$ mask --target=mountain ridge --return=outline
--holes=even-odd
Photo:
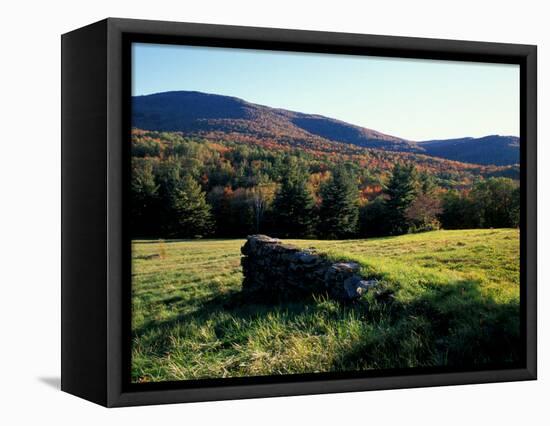
[[[252,103],[237,97],[205,93],[196,91],[170,91],[132,97],[132,126],[143,130],[160,131],[179,131],[192,135],[240,135],[267,140],[293,141],[298,144],[311,144],[329,142],[346,143],[369,149],[378,149],[388,151],[414,153],[475,164],[513,165],[519,162],[519,138],[512,136],[489,135],[479,138],[467,137],[441,140],[413,141],[317,114],[310,114]]]

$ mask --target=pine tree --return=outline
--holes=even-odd
[[[314,205],[314,199],[307,185],[307,173],[299,167],[296,162],[287,161],[283,174],[281,186],[277,192],[273,204],[273,220],[275,228],[273,232],[283,237],[307,237],[311,236],[314,225],[313,213]]]
[[[423,195],[432,196],[437,187],[434,179],[432,175],[425,171],[418,174],[418,186],[419,192],[423,194]]]
[[[396,235],[407,233],[409,229],[410,223],[406,216],[406,212],[417,196],[417,175],[415,167],[411,164],[407,165],[396,164],[393,169],[392,175],[384,191],[387,197],[386,203],[388,226],[391,234]]]
[[[185,175],[178,184],[174,192],[172,202],[172,206],[176,219],[176,226],[173,232],[173,236],[186,238],[201,237],[210,234],[213,230],[213,223],[210,205],[206,201],[205,195],[200,186],[190,175]]]
[[[144,237],[154,236],[157,230],[155,226],[155,209],[158,202],[158,186],[155,182],[155,175],[154,177],[152,162],[147,160],[137,158],[132,160],[131,191],[131,221],[132,235]]]
[[[352,174],[343,167],[339,166],[333,171],[330,179],[325,183],[321,189],[321,197],[322,201],[319,212],[320,219],[319,230],[322,236],[329,239],[348,238],[358,233],[359,202],[359,194],[357,185]]]
[[[155,174],[155,181],[159,184],[158,193],[158,200],[156,216],[156,226],[160,236],[164,237],[173,236],[178,228],[178,218],[173,206],[174,202],[175,192],[181,179],[181,165],[177,162],[171,159],[160,163]]]
[[[387,211],[385,199],[381,194],[373,200],[366,203],[360,208],[360,214],[359,218],[360,226],[360,235],[363,237],[378,237],[388,235]]]

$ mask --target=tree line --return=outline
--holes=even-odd
[[[422,170],[412,163],[397,163],[388,171],[370,169],[343,158],[325,162],[298,151],[265,152],[260,149],[223,144],[211,149],[196,141],[182,141],[177,138],[176,143],[147,142],[133,145],[131,191],[131,224],[133,237],[169,238],[242,237],[254,233],[264,233],[285,238],[318,238],[337,239],[392,235],[439,229],[457,229],[519,226],[519,182],[505,177],[480,177],[466,187],[448,185],[441,177]],[[369,193],[368,188],[378,188]]]

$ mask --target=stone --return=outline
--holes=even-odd
[[[344,286],[349,297],[351,298],[355,297],[359,297],[366,293],[369,289],[373,287],[377,284],[377,280],[364,280],[356,275],[350,278],[349,278],[344,282]]]
[[[243,291],[252,292],[271,299],[302,297],[315,294],[326,294],[336,299],[344,301],[352,301],[357,299],[371,288],[376,285],[376,280],[366,280],[358,274],[361,266],[355,262],[339,262],[333,263],[324,256],[318,254],[312,249],[301,250],[295,246],[284,244],[281,240],[264,235],[250,235],[241,249],[242,254],[241,263],[244,277],[243,284]]]
[[[331,266],[339,272],[344,273],[350,274],[358,272],[360,268],[360,265],[354,262],[350,262],[344,263],[345,262],[341,262],[333,265]]]
[[[318,258],[316,255],[308,253],[309,252],[301,252],[297,257],[298,261],[308,264],[316,262]]]

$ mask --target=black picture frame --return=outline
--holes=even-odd
[[[230,399],[264,397],[525,380],[536,380],[536,308],[537,224],[536,211],[537,91],[537,46],[525,45],[274,29],[110,18],[62,35],[62,385],[62,390],[108,407]],[[520,236],[521,258],[521,329],[524,354],[521,364],[513,368],[469,371],[451,371],[447,369],[422,369],[340,374],[326,374],[134,384],[129,381],[130,333],[130,243],[127,224],[127,193],[129,173],[130,79],[130,42],[148,42],[291,51],[520,64],[521,214]]]

